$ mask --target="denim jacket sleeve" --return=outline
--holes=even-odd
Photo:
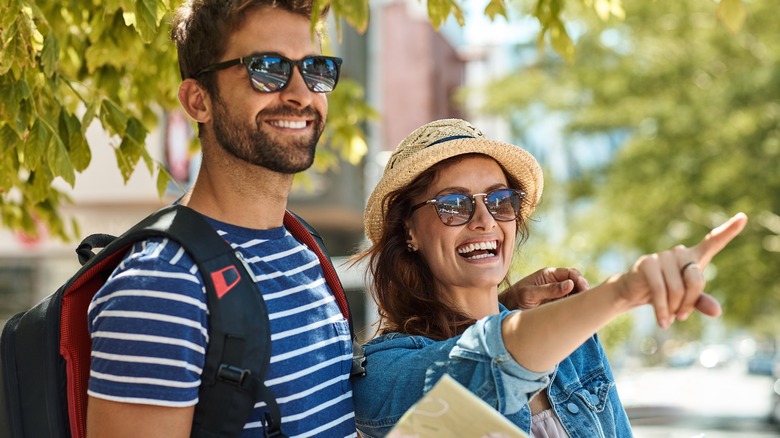
[[[425,337],[400,334],[385,335],[373,340],[366,345],[366,375],[353,381],[353,392],[356,408],[356,419],[358,427],[365,437],[384,436],[408,409],[433,387],[443,374],[448,374],[476,395],[505,415],[516,413],[526,405],[529,399],[548,385],[554,370],[539,373],[529,371],[518,364],[506,350],[501,333],[501,323],[511,312],[505,310],[480,320],[468,329],[460,336],[443,341],[434,341]]]

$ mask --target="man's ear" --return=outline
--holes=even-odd
[[[199,123],[206,123],[210,121],[211,117],[211,103],[209,94],[196,79],[188,78],[183,81],[180,86],[178,92],[178,98],[182,106],[189,115],[192,118]]]

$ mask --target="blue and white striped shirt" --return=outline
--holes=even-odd
[[[121,402],[176,407],[196,405],[208,338],[208,311],[202,278],[193,261],[177,243],[164,239],[151,239],[135,245],[94,298],[89,309],[89,328],[92,339],[92,359],[88,392],[90,396]],[[250,268],[268,309],[272,336],[272,357],[265,384],[274,392],[282,414],[282,430],[290,436],[356,436],[350,377],[352,353],[349,327],[324,279],[318,259],[310,249],[298,241],[283,227],[267,230],[254,230],[234,226],[208,219],[222,237],[241,253]],[[262,436],[261,417],[266,405],[257,403],[244,432],[243,437]]]

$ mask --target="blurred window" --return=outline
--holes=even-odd
[[[0,261],[0,321],[4,322],[15,314],[30,307],[35,294],[36,272],[35,264],[33,260],[13,261],[7,260],[5,261]]]

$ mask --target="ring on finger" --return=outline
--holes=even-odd
[[[686,270],[689,268],[694,266],[698,268],[698,263],[694,261],[691,261],[682,266],[680,270],[681,276],[684,276]]]

